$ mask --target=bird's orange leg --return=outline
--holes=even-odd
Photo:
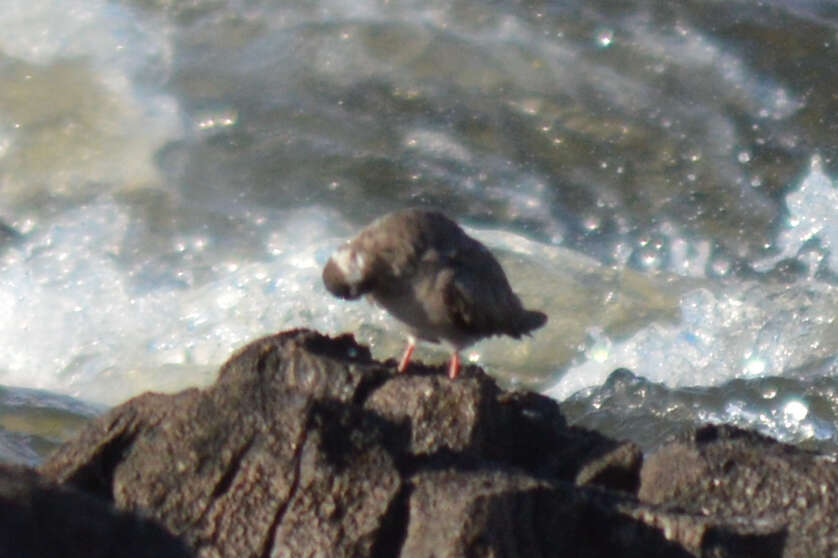
[[[415,342],[412,338],[408,340],[408,344],[398,366],[398,372],[402,373],[405,372],[409,364],[410,359],[415,348]]]
[[[449,378],[453,380],[457,378],[460,368],[460,359],[458,351],[454,351],[451,357],[449,367]]]

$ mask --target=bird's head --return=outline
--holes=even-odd
[[[372,275],[368,268],[366,259],[363,253],[354,250],[348,244],[338,250],[329,260],[323,270],[322,276],[325,287],[335,296],[345,299],[356,299],[372,290]]]

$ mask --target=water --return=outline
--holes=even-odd
[[[472,347],[463,358],[482,365],[506,385],[536,388],[562,401],[568,418],[651,448],[690,423],[725,421],[752,427],[784,440],[834,451],[836,447],[837,257],[838,117],[832,92],[838,75],[838,13],[831,2],[716,3],[590,2],[566,4],[453,2],[198,2],[9,0],[0,11],[0,242],[0,384],[27,397],[12,421],[0,425],[0,459],[34,463],[96,411],[147,390],[171,391],[212,382],[215,371],[234,349],[261,335],[301,325],[332,333],[351,331],[381,359],[399,354],[403,340],[397,325],[376,307],[331,298],[320,283],[320,270],[333,249],[366,222],[392,209],[414,205],[444,208],[497,253],[526,304],[548,312],[549,324],[526,341],[491,339]],[[441,362],[447,357],[440,348],[422,347],[417,358]],[[68,428],[42,429],[44,411]]]
[[[1,388],[0,393],[0,455],[3,461],[37,465],[62,443],[74,438],[85,423],[102,412],[104,407],[82,403],[73,398],[42,391],[23,388]]]

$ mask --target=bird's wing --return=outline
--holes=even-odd
[[[453,264],[454,272],[445,286],[443,292],[451,321],[464,330],[474,335],[485,336],[504,333],[515,336],[519,335],[517,324],[523,310],[520,301],[511,289],[500,265],[487,249],[475,242],[467,247],[458,254]]]

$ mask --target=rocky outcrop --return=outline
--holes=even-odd
[[[76,441],[66,445],[40,468],[48,479],[158,522],[199,556],[709,556],[817,556],[836,552],[833,503],[835,464],[818,456],[725,429],[709,428],[663,449],[645,462],[634,444],[614,442],[596,433],[566,426],[556,402],[536,394],[503,391],[477,367],[467,367],[456,381],[447,380],[442,369],[414,365],[407,374],[395,375],[393,363],[378,363],[348,335],[334,339],[299,329],[256,341],[239,351],[221,369],[215,386],[171,395],[148,394],[135,398],[90,424]],[[757,454],[771,455],[759,483]],[[812,536],[822,538],[817,547],[790,543]],[[736,505],[737,498],[756,498],[765,504]],[[780,494],[786,481],[799,485]],[[809,510],[820,493],[815,513]],[[804,478],[814,479],[809,491]]]
[[[759,556],[838,556],[838,468],[835,458],[801,450],[749,431],[723,425],[702,427],[683,440],[666,445],[649,458],[642,470],[639,497],[648,502],[682,510],[687,513],[714,518],[719,525],[758,526],[759,530],[772,533],[777,543],[774,552]]]
[[[128,558],[185,558],[191,555],[185,545],[154,522],[116,510],[106,502],[71,488],[58,486],[46,480],[31,469],[19,466],[0,466],[0,557]]]

